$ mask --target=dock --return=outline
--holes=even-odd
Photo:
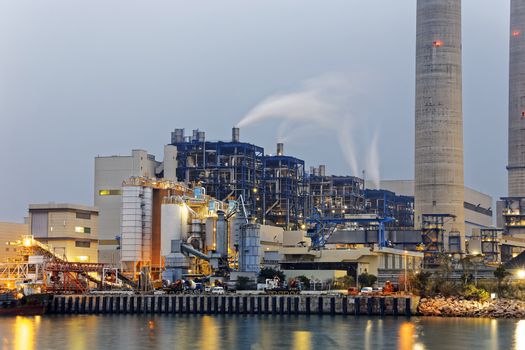
[[[307,315],[326,315],[411,316],[417,311],[417,301],[415,297],[355,297],[320,295],[180,295],[102,295],[56,295],[48,307],[47,314],[209,314],[240,314]]]

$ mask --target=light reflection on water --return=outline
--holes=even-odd
[[[390,349],[397,348],[403,350],[444,349],[512,349],[525,350],[525,321],[480,319],[396,318],[378,318],[282,316],[256,316],[140,315],[114,315],[110,316],[61,316],[0,318],[0,337],[2,350],[65,349],[168,349],[248,349],[252,350],[283,349],[311,350],[316,349]]]
[[[520,320],[522,321],[519,321],[516,327],[515,336],[516,340],[515,341],[517,350],[518,349],[525,349],[525,320]]]

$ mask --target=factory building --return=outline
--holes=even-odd
[[[369,273],[377,276],[380,284],[388,280],[397,281],[407,271],[414,272],[422,269],[423,253],[392,248],[385,248],[379,249],[378,245],[371,242],[365,244],[347,240],[347,238],[354,239],[355,235],[338,234],[334,233],[323,250],[315,250],[306,242],[310,241],[304,236],[304,232],[299,231],[292,233],[287,233],[283,241],[281,267],[288,278],[304,275],[309,278],[320,280],[333,279],[347,275],[357,278],[361,273]]]
[[[263,224],[271,224],[289,229],[299,228],[305,214],[305,202],[307,194],[307,184],[306,179],[305,164],[303,160],[290,156],[284,155],[284,145],[280,142],[277,146],[277,151],[274,156],[263,156],[263,192],[260,196],[256,194],[256,202],[260,206],[262,200],[262,220]]]
[[[124,273],[134,280],[146,271],[155,280],[166,279],[172,281],[188,274],[209,274],[215,271],[228,268],[228,257],[231,253],[230,244],[234,247],[238,246],[238,242],[229,242],[235,236],[230,234],[230,224],[228,220],[233,214],[231,204],[216,200],[205,194],[205,189],[201,187],[190,188],[180,183],[143,177],[133,177],[124,181],[122,188],[121,233],[121,266]]]
[[[205,131],[193,130],[193,136],[186,136],[183,129],[176,129],[172,134],[171,144],[177,149],[177,180],[189,184],[198,184],[206,189],[206,193],[217,199],[225,201],[242,197],[246,208],[251,216],[262,218],[262,207],[258,203],[257,198],[263,190],[263,165],[264,149],[256,145],[240,141],[239,128],[232,128],[232,140],[228,142],[220,141],[207,141]]]
[[[322,217],[343,218],[349,214],[357,214],[364,213],[365,209],[364,186],[364,180],[360,178],[352,176],[344,176],[326,175],[326,168],[324,164],[317,167],[311,167],[308,179],[307,212],[307,216],[312,216],[315,212],[319,213]]]
[[[100,210],[99,225],[99,238],[100,262],[114,264],[118,264],[120,261],[117,238],[120,234],[120,228],[122,193],[122,185],[123,181],[133,176],[155,176],[158,168],[162,164],[154,159],[156,158],[144,150],[133,150],[130,156],[97,156],[95,160],[94,183],[94,205]]]
[[[23,258],[20,254],[24,247],[17,246],[10,243],[20,240],[22,236],[29,234],[29,225],[26,223],[0,222],[0,263],[5,263],[20,262]]]
[[[33,204],[29,205],[29,233],[37,240],[51,247],[54,253],[65,258],[66,261],[75,262],[98,262],[98,209],[94,207],[72,204],[62,204],[50,203],[48,204]]]
[[[375,214],[381,217],[390,217],[396,220],[386,224],[387,227],[408,228],[414,228],[414,196],[409,196],[397,195],[396,193],[386,190],[378,190],[366,189],[364,194],[365,196],[365,212]]]
[[[472,236],[475,229],[486,229],[494,227],[493,216],[493,200],[491,196],[465,186],[464,191],[464,201],[463,205],[465,214],[464,217],[464,224],[466,237]],[[384,180],[379,183],[381,189],[393,192],[397,195],[408,197],[414,197],[414,180]],[[422,227],[417,225],[417,221],[416,223],[415,229],[419,229]],[[371,183],[367,183],[367,185],[371,186]],[[442,213],[446,215],[451,213]],[[421,217],[419,220],[421,226]]]
[[[446,230],[448,237],[459,243],[459,251],[465,251],[465,212],[462,111],[462,85],[461,0],[417,0],[416,78],[415,131],[415,226],[420,227],[423,223],[423,214],[451,215],[446,222]]]

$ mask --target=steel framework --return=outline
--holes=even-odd
[[[293,157],[279,155],[281,156],[267,156],[263,158],[264,178],[263,177],[264,189],[262,195],[263,223],[265,224],[269,221],[276,225],[281,226],[287,229],[297,229],[305,214],[306,178],[304,161]],[[257,202],[261,201],[261,197],[256,197]]]

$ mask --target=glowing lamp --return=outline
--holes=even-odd
[[[32,239],[30,238],[24,238],[23,241],[23,245],[26,247],[30,247],[32,244]]]
[[[433,46],[435,47],[439,47],[443,46],[443,41],[439,40],[437,40],[433,42]]]

